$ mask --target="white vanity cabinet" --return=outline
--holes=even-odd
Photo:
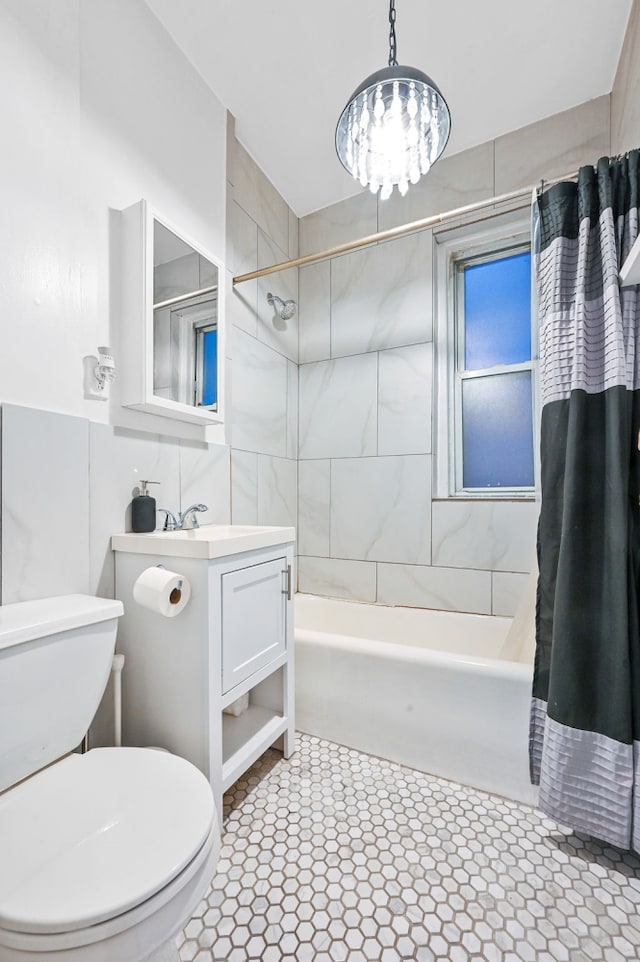
[[[208,775],[222,818],[222,795],[270,745],[278,743],[287,758],[294,749],[293,624],[293,528],[208,525],[195,530],[116,535],[112,539],[116,560],[116,597],[123,602],[125,611],[119,625],[117,649],[125,655],[123,682],[123,745],[159,746],[187,758]],[[174,617],[166,617],[138,604],[133,597],[134,582],[147,567],[160,564],[188,579],[192,591],[188,605]],[[222,711],[248,692],[249,706],[238,716]]]

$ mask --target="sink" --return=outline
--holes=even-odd
[[[248,525],[206,524],[194,529],[169,531],[159,530],[145,534],[127,533],[112,535],[111,544],[113,550],[142,554],[211,559],[293,542],[295,538],[295,527]]]

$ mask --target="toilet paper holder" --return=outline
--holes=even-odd
[[[191,587],[188,579],[185,575],[167,568],[164,564],[159,563],[148,567],[141,572],[135,580],[133,587],[133,598],[136,603],[162,616],[170,618],[180,614],[189,602],[191,595]]]
[[[180,599],[183,588],[183,579],[181,578],[178,582],[176,586],[172,590],[169,596],[170,603],[174,604],[178,602]],[[167,570],[165,565],[159,563],[155,566],[164,570]],[[177,594],[177,597],[174,596]]]

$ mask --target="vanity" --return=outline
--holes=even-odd
[[[209,778],[222,821],[222,795],[271,746],[277,743],[287,758],[294,751],[293,572],[294,527],[204,525],[195,529],[112,536],[116,573],[116,597],[123,602],[125,613],[119,624],[117,648],[126,658],[123,679],[123,744],[161,747],[190,760]],[[161,565],[187,578],[191,588],[190,602],[174,617],[165,617],[137,603],[132,592],[139,574],[152,565]],[[248,707],[236,716],[223,711],[248,694]]]

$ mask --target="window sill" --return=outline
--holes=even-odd
[[[484,503],[488,502],[493,503],[511,503],[518,502],[531,503],[537,500],[535,494],[525,495],[497,496],[489,494],[485,495],[451,495],[447,497],[433,497],[431,502],[463,502]]]

